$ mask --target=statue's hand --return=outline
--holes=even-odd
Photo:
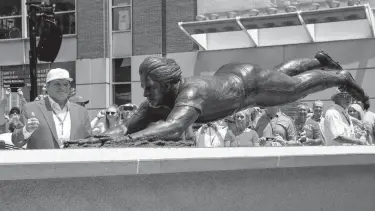
[[[118,143],[116,144],[123,143],[128,143],[133,141],[129,136],[119,135],[113,136],[115,135],[97,135],[99,136],[95,136],[102,144],[103,146],[106,143]]]

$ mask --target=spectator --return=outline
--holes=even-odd
[[[5,110],[8,104],[9,97],[12,89],[8,88],[5,90],[5,94],[4,97],[0,102],[0,134],[5,133],[7,130],[7,126],[6,124],[9,119],[6,117],[6,113]]]
[[[322,101],[318,100],[313,103],[313,115],[309,118],[312,120],[318,123],[319,124],[319,128],[322,135],[322,139],[323,143],[325,141],[324,128],[324,124],[323,109],[324,103]]]
[[[76,95],[76,91],[75,88],[71,88],[68,96],[68,99]]]
[[[134,104],[129,103],[119,106],[119,110],[121,114],[121,119],[124,121],[128,121],[133,114],[135,113],[138,108],[138,106]]]
[[[69,100],[70,102],[74,103],[83,107],[85,107],[85,105],[89,103],[89,100],[85,99],[84,97],[75,95],[75,96],[70,97]]]
[[[20,114],[21,112],[19,108],[17,107],[12,107],[9,113],[9,120],[7,124],[7,132],[13,132],[16,127],[19,126],[18,128],[22,128],[23,126],[23,125],[20,121]]]
[[[260,145],[285,146],[295,146],[302,145],[296,141],[296,133],[294,125],[292,119],[284,114],[280,112],[279,107],[275,106],[273,107],[267,107],[265,110],[265,114],[262,115],[258,121],[256,128],[256,131],[259,137]],[[273,143],[266,143],[271,142]]]
[[[37,98],[33,101],[37,101],[44,100],[44,98],[48,96],[47,89],[47,87],[45,83],[42,88],[42,93],[36,97]]]
[[[353,124],[354,134],[355,138],[360,139],[367,140],[368,142],[369,138],[369,133],[366,129],[364,124],[363,123],[364,111],[360,105],[356,104],[351,104],[348,108],[348,114],[352,117],[351,119]]]
[[[83,139],[89,137],[91,133],[91,129],[87,110],[84,108],[68,101],[68,96],[70,89],[70,84],[72,80],[69,76],[69,71],[58,68],[49,70],[46,78],[48,95],[46,98],[35,102],[27,103],[21,113],[21,121],[25,126],[21,129],[15,129],[12,135],[12,141],[15,146],[22,147],[27,144],[27,149],[52,149],[65,147],[65,141],[71,140]]]
[[[296,120],[295,121],[295,125],[298,136],[296,140],[304,145],[321,145],[323,144],[322,133],[321,135],[319,124],[311,119],[312,118],[307,118],[308,112],[308,108],[307,104],[302,103],[298,105],[298,115]]]
[[[91,126],[95,131],[99,131],[98,132],[94,132],[100,134],[104,132],[110,128],[118,125],[122,123],[121,120],[118,107],[117,105],[111,105],[105,110],[100,111],[97,115],[91,122]]]
[[[228,126],[228,130],[224,139],[225,146],[238,147],[244,147],[259,146],[259,139],[258,135],[254,130],[249,128],[249,127],[251,123],[251,114],[249,110],[245,110],[235,113],[233,116],[226,118],[226,121]]]
[[[228,131],[228,127],[226,126],[219,125],[218,122],[211,122],[213,123],[204,124],[197,130],[196,135],[196,146],[199,148],[208,148],[219,147],[223,147],[225,146],[224,141],[224,139]],[[234,138],[234,135],[230,136]]]
[[[251,123],[250,124],[250,128],[255,129],[256,126],[259,119],[263,114],[263,111],[258,107],[254,107],[250,114],[251,116],[251,120],[250,118]]]
[[[374,144],[375,142],[375,113],[372,112],[368,110],[370,106],[369,102],[367,102],[363,104],[363,108],[365,112],[363,119],[363,122],[369,133],[369,143]]]
[[[354,137],[354,130],[351,118],[349,116],[346,110],[350,104],[352,99],[350,94],[346,92],[342,92],[338,91],[338,92],[334,94],[331,98],[334,104],[329,107],[326,112],[325,117],[324,126],[325,128],[324,133],[326,137],[325,144],[328,145],[340,145],[346,144],[364,145],[368,142],[365,140],[358,139]]]

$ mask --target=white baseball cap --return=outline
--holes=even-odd
[[[47,83],[54,80],[63,79],[70,81],[70,82],[74,80],[71,77],[70,79],[69,72],[67,70],[60,68],[55,68],[50,70],[47,75],[46,80]]]

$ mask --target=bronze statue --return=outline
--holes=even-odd
[[[286,104],[299,100],[312,93],[318,92],[333,87],[338,87],[349,92],[357,101],[368,102],[369,98],[354,80],[349,72],[345,70],[327,54],[323,52],[318,52],[313,59],[297,59],[281,64],[273,70],[263,69],[256,65],[248,63],[233,63],[224,65],[212,76],[195,76],[182,79],[180,66],[172,59],[156,57],[149,57],[144,60],[139,69],[141,85],[144,90],[144,96],[148,99],[141,104],[138,110],[126,124],[113,128],[98,136],[83,140],[70,141],[69,143],[103,143],[107,141],[120,142],[128,142],[153,139],[174,139],[180,137],[192,123],[205,123],[224,118],[247,107],[258,106],[272,106]],[[149,125],[153,122],[158,122],[158,124]]]

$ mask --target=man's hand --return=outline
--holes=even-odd
[[[302,143],[306,143],[308,140],[306,136],[306,132],[304,130],[300,135],[299,140],[298,138],[298,142]]]
[[[266,144],[267,140],[267,138],[266,137],[262,137],[260,138],[259,139],[259,144],[260,146],[264,146]]]
[[[5,95],[8,96],[9,96],[11,92],[11,88],[7,88],[5,92]]]
[[[17,94],[21,97],[25,96],[24,95],[23,92],[21,88],[17,89]]]
[[[97,118],[100,119],[104,117],[105,117],[106,114],[106,110],[102,110],[97,114]]]
[[[287,145],[287,143],[280,135],[276,135],[275,137],[275,141],[279,143],[283,146]]]
[[[27,131],[31,133],[32,132],[36,130],[38,128],[39,124],[39,121],[36,117],[35,119],[35,115],[34,112],[31,112],[31,118],[27,119],[26,126],[25,126]]]

